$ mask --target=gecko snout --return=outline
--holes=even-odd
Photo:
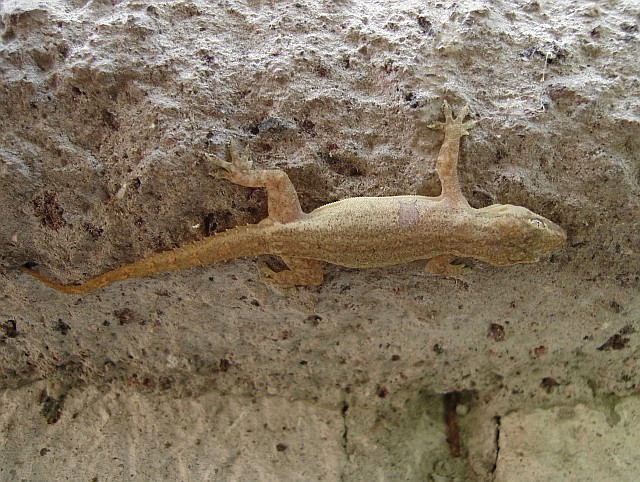
[[[547,229],[550,235],[554,248],[559,247],[565,244],[567,240],[567,235],[565,230],[558,225],[551,221],[547,221]]]

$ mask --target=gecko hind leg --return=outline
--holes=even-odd
[[[264,170],[252,170],[252,165],[247,152],[239,153],[235,142],[231,140],[229,149],[231,162],[224,161],[213,156],[207,156],[211,162],[223,170],[214,175],[239,185],[247,187],[262,187],[267,189],[269,217],[261,222],[275,222],[285,224],[303,218],[306,214],[302,211],[297,193],[287,174],[283,171],[278,169]],[[258,267],[262,274],[261,281],[272,283],[283,287],[302,286],[316,286],[322,284],[323,279],[322,262],[312,259],[292,257],[281,257],[287,266],[284,270],[276,272],[263,263],[259,263]]]
[[[276,284],[282,287],[305,286],[317,286],[322,284],[323,280],[322,261],[304,258],[286,257],[282,257],[288,268],[284,270],[277,272],[273,270],[263,263],[259,264],[258,267],[262,275],[260,281]]]
[[[253,170],[247,150],[241,154],[238,151],[235,141],[231,140],[229,149],[231,162],[225,161],[212,155],[206,154],[209,161],[223,170],[212,174],[215,177],[223,178],[241,186],[266,188],[268,197],[268,209],[270,221],[284,224],[304,217],[297,193],[287,174],[283,171],[278,169],[258,170]]]

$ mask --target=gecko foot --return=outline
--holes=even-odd
[[[259,272],[258,281],[265,283],[274,284],[278,285],[284,288],[286,287],[295,286],[293,285],[284,283],[280,280],[278,275],[283,272],[277,272],[270,268],[266,263],[262,261],[257,261],[256,266]]]
[[[315,260],[299,258],[288,258],[283,258],[289,268],[278,272],[271,269],[266,263],[258,262],[257,267],[261,274],[259,280],[266,283],[272,283],[284,288],[288,287],[303,286],[317,286],[322,284],[323,279],[323,275],[320,262]]]
[[[449,264],[444,275],[445,277],[452,278],[456,280],[465,282],[467,275],[471,274],[474,271],[465,265],[457,265]]]
[[[249,158],[248,150],[246,150],[242,153],[239,153],[236,142],[231,138],[229,150],[231,162],[223,160],[211,154],[205,153],[207,160],[216,166],[223,169],[209,174],[214,177],[228,180],[232,182],[237,182],[239,176],[245,174],[252,169],[252,162]]]
[[[453,117],[452,111],[447,101],[444,101],[443,108],[445,118],[445,122],[436,122],[428,125],[427,127],[440,130],[444,130],[446,134],[460,137],[469,134],[468,130],[477,124],[477,121],[462,122],[468,116],[469,112],[468,104],[461,109],[456,118]]]
[[[465,276],[473,272],[472,270],[463,264],[454,264],[450,263],[456,258],[452,255],[445,255],[447,254],[437,256],[428,260],[426,267],[427,271],[433,274],[455,279],[461,281],[465,281]]]

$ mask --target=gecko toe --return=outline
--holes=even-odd
[[[287,281],[280,273],[276,272],[265,266],[258,265],[258,269],[260,273],[257,280],[263,283],[277,286],[281,288],[286,288],[295,287],[295,285]]]
[[[231,163],[223,160],[211,154],[205,153],[205,156],[208,162],[219,168],[218,170],[208,173],[209,176],[219,179],[230,180],[232,175],[233,167]]]
[[[445,276],[449,278],[455,279],[461,281],[466,282],[466,278],[469,274],[473,273],[473,270],[465,265],[449,265]]]
[[[235,140],[231,138],[230,143],[229,151],[231,159],[231,163],[234,167],[236,169],[240,171],[247,171],[252,169],[252,162],[249,157],[247,150],[241,153],[239,152],[237,144]]]
[[[431,129],[438,130],[444,130],[446,125],[445,123],[441,122],[433,122],[435,123],[428,124],[427,127]]]
[[[259,273],[259,278],[258,278],[261,282],[270,283],[275,283],[274,277],[278,274],[274,270],[269,267],[264,261],[259,261],[256,263],[256,267]]]
[[[461,109],[458,114],[458,117],[455,119],[461,121],[469,114],[469,105],[467,104],[465,104]]]
[[[461,124],[461,131],[462,135],[468,135],[469,133],[468,131],[478,123],[478,121],[470,121]]]
[[[219,170],[219,171],[210,172],[207,174],[211,177],[224,180],[231,181],[231,174],[228,172]]]
[[[451,108],[446,100],[445,100],[443,104],[443,109],[445,117],[446,123],[453,121],[452,111]]]
[[[224,169],[228,169],[231,167],[231,163],[223,160],[214,155],[207,153],[205,153],[205,158],[206,156],[207,161],[215,165]]]

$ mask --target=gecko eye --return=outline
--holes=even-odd
[[[529,220],[532,225],[538,228],[544,228],[544,224],[541,220],[534,218],[533,218]]]

